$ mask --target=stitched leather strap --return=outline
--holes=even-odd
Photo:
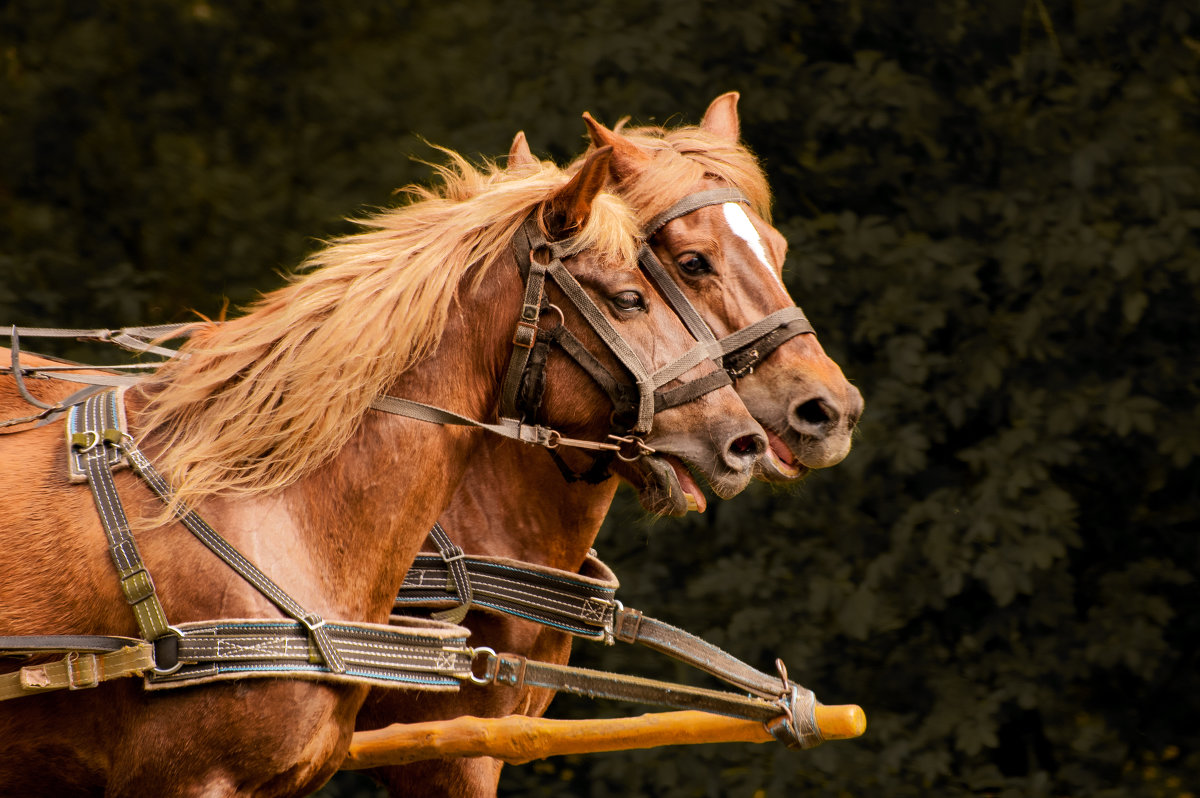
[[[776,701],[644,678],[534,661],[512,654],[492,654],[488,656],[485,678],[497,685],[518,689],[526,685],[591,697],[625,701],[677,709],[691,709],[764,722],[775,737],[792,748],[810,748],[824,741],[815,719],[815,697],[812,692],[794,684]]]
[[[468,629],[443,622],[407,618],[403,624],[383,625],[340,621],[327,623],[322,627],[343,668],[335,671],[324,653],[316,650],[312,636],[305,625],[284,620],[257,619],[228,619],[180,624],[179,657],[183,665],[171,674],[148,673],[146,686],[152,689],[238,678],[292,676],[420,689],[454,689],[469,677],[473,651],[466,644]]]
[[[579,574],[498,557],[466,555],[456,562],[467,572],[473,605],[537,622],[587,639],[600,640],[610,639],[614,613],[617,606],[614,596],[618,585],[615,575],[598,559],[589,554]],[[456,599],[448,590],[448,567],[441,556],[433,554],[419,554],[407,573],[396,601],[396,611],[403,612],[413,608],[437,606]]]
[[[48,663],[24,666],[19,671],[0,675],[0,701],[63,689],[78,690],[97,686],[100,682],[123,677],[141,675],[155,668],[155,653],[153,645],[140,641],[128,640],[129,644],[104,653],[82,646],[82,650],[72,651],[62,658]],[[59,644],[49,643],[53,647]]]
[[[130,530],[111,472],[112,468],[124,460],[120,446],[123,431],[116,390],[89,397],[83,404],[72,408],[67,421],[69,459],[73,473],[82,473],[87,479],[120,581],[120,587],[135,616],[140,632],[145,640],[154,641],[170,634],[169,625],[153,582]]]

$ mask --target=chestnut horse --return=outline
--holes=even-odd
[[[309,259],[311,271],[263,297],[236,321],[198,325],[177,357],[126,396],[131,435],[188,504],[307,610],[329,620],[386,623],[405,570],[447,504],[480,443],[481,432],[370,410],[382,393],[436,405],[472,419],[494,420],[523,291],[510,243],[531,213],[551,241],[572,234],[581,249],[559,261],[648,373],[688,353],[695,343],[635,265],[637,227],[622,201],[603,192],[612,151],[600,150],[572,178],[549,165],[518,177],[491,166],[479,170],[452,154],[439,189],[413,189],[415,201],[363,221],[366,231],[336,240]],[[275,676],[149,691],[129,677],[84,690],[51,692],[0,703],[0,793],[7,795],[304,795],[322,785],[342,761],[367,685]],[[68,481],[62,427],[57,423],[0,436],[0,568],[0,635],[76,634],[137,635],[89,491]],[[136,475],[124,469],[112,474],[166,615],[173,624],[212,619],[279,619],[278,609],[179,526]],[[645,444],[697,465],[725,493],[744,487],[766,441],[734,392],[726,387],[656,415]],[[555,356],[547,365],[544,416],[565,434],[595,439],[608,432],[612,405],[576,364]],[[548,280],[546,295],[588,350],[612,371],[622,369],[591,323]],[[9,378],[0,392],[0,419],[28,413]],[[42,400],[54,401],[71,390],[31,382]],[[712,372],[706,360],[681,376]],[[672,488],[661,483],[646,490],[649,499]],[[663,473],[641,461],[630,468]]]
[[[595,145],[612,147],[617,192],[633,202],[644,225],[684,197],[721,186],[737,188],[750,200],[751,207],[704,206],[666,224],[650,241],[660,261],[718,338],[724,337],[792,304],[780,279],[786,243],[764,220],[770,200],[765,178],[752,155],[738,143],[737,94],[725,94],[711,104],[699,127],[633,130],[618,135],[586,117]],[[597,484],[565,481],[548,457],[522,458],[519,448],[493,439],[477,449],[464,481],[440,523],[465,552],[528,562],[575,573],[582,567],[612,500],[619,480],[613,477]],[[737,379],[736,388],[771,439],[770,457],[760,465],[760,477],[778,482],[799,480],[809,469],[835,465],[849,452],[851,432],[862,410],[862,397],[824,353],[813,333],[792,337]],[[460,716],[542,715],[553,697],[549,690],[470,685],[453,696],[429,696],[372,691],[359,715],[359,729]],[[495,796],[501,762],[483,757],[429,761],[371,771],[395,796]],[[570,656],[571,636],[554,628],[475,609],[464,620],[474,644],[562,665]],[[554,498],[531,506],[516,502],[526,485],[554,486],[544,494]],[[520,134],[510,155],[510,169],[533,160]],[[586,458],[569,456],[577,471],[586,468]]]

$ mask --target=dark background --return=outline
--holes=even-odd
[[[562,161],[584,149],[583,110],[606,122],[694,122],[719,92],[740,90],[744,140],[762,157],[776,194],[775,224],[792,243],[785,278],[830,352],[865,394],[868,408],[849,459],[786,493],[759,485],[697,517],[647,522],[623,493],[597,546],[622,578],[624,602],[703,635],[763,669],[777,656],[826,703],[859,702],[870,719],[866,737],[805,752],[741,744],[561,758],[505,771],[503,794],[540,796],[1186,796],[1200,785],[1197,554],[1200,226],[1200,12],[1193,2],[1108,0],[741,2],[353,2],[68,2],[12,0],[0,4],[0,323],[89,327],[186,320],[191,308],[212,315],[270,288],[322,238],[348,229],[342,217],[392,201],[395,187],[430,177],[431,141],[473,155],[501,156],[521,128],[538,154]],[[578,644],[579,662],[677,679],[687,676],[646,656]],[[641,710],[560,697],[552,715],[615,714]],[[370,786],[339,776],[326,795],[370,795]]]

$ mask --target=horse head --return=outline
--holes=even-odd
[[[800,479],[808,470],[836,465],[850,450],[852,433],[863,410],[862,396],[827,355],[789,295],[781,276],[788,243],[766,220],[769,209],[769,190],[754,157],[740,144],[736,92],[714,99],[699,126],[674,129],[642,128],[614,132],[584,114],[594,146],[612,148],[611,170],[616,190],[637,209],[654,256],[722,344],[724,364],[746,406],[764,428],[769,441],[768,455],[760,462],[759,476],[772,482]]]
[[[521,392],[527,406],[534,398],[554,423],[573,433],[624,438],[627,446],[618,455],[620,472],[637,488],[644,507],[650,512],[676,514],[703,507],[704,497],[688,468],[698,471],[721,497],[734,495],[746,485],[757,461],[766,449],[766,437],[736,395],[709,358],[697,355],[697,342],[638,265],[634,250],[624,260],[598,257],[596,248],[582,247],[562,258],[565,268],[591,300],[600,320],[571,299],[569,286],[547,279],[546,301],[551,312],[543,314],[538,337],[556,342],[569,354],[580,346],[563,342],[568,332],[590,356],[546,358],[544,381],[524,379]],[[548,199],[538,214],[541,231],[549,242],[581,236],[598,205],[619,206],[632,215],[621,200],[604,192],[610,179],[612,149],[601,147],[590,154],[568,182]],[[683,401],[663,401],[670,391],[697,382],[715,386]],[[543,261],[551,254],[534,247],[529,256],[531,264]],[[519,170],[529,167],[519,150],[508,168]],[[640,365],[631,370],[629,360],[619,353],[623,345]],[[630,433],[645,439],[643,449],[631,448]],[[614,407],[599,414],[596,407],[608,400]],[[625,343],[614,347],[613,335]],[[581,370],[591,378],[580,381]]]

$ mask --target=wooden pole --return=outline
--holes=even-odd
[[[762,723],[697,711],[677,711],[614,719],[564,720],[527,717],[519,715],[496,718],[459,717],[452,720],[393,725],[382,729],[355,733],[342,769],[353,770],[439,758],[490,756],[515,765],[550,756],[635,749],[671,745],[723,742],[768,742],[774,740]],[[830,706],[816,705],[816,721],[826,740],[851,739],[864,733],[867,721],[861,708],[855,705]]]

